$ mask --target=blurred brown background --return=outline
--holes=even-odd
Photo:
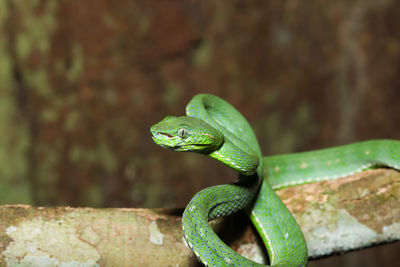
[[[183,115],[185,106],[193,95],[204,92],[216,94],[233,104],[246,116],[256,132],[265,155],[321,148],[374,138],[400,139],[400,18],[400,1],[296,1],[197,1],[193,0],[179,1],[48,1],[0,0],[0,204],[22,203],[46,206],[66,205],[100,207],[183,207],[195,192],[210,185],[233,182],[237,175],[215,160],[198,155],[165,151],[153,144],[148,128],[166,115]],[[375,256],[370,250],[357,260],[336,259],[334,266],[374,266],[371,257],[381,264],[400,248],[393,250],[385,248]]]

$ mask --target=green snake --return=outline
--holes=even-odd
[[[307,246],[301,230],[292,215],[275,193],[274,189],[324,180],[334,179],[377,166],[386,166],[400,170],[400,141],[390,140],[372,140],[326,149],[292,154],[263,157],[258,142],[252,129],[248,122],[233,106],[216,96],[208,94],[200,94],[193,97],[186,107],[186,116],[168,116],[150,128],[155,143],[165,148],[176,151],[191,151],[207,155],[224,163],[239,173],[239,178],[235,183],[215,186],[204,189],[195,195],[185,209],[182,220],[182,225],[186,242],[195,255],[205,266],[263,266],[240,255],[227,246],[214,232],[208,222],[213,219],[233,213],[241,209],[246,208],[268,251],[271,266],[305,266],[307,262]]]

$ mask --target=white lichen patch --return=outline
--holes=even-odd
[[[388,226],[384,226],[382,229],[382,234],[390,240],[400,240],[400,223],[397,223],[397,222]]]
[[[94,247],[87,243],[82,241],[76,233],[76,226],[69,222],[62,220],[56,220],[46,221],[39,217],[32,220],[22,222],[18,225],[8,227],[5,232],[12,240],[1,255],[7,264],[7,266],[64,266],[62,267],[71,266],[99,266],[96,262],[100,259],[100,255]]]
[[[330,211],[324,210],[312,210],[303,217],[302,220],[308,220],[310,225],[314,225],[314,227],[309,229],[306,227],[302,228],[304,234],[306,239],[309,253],[309,256],[317,256],[326,255],[336,251],[345,251],[360,247],[367,246],[377,241],[378,233],[365,225],[359,222],[345,210],[328,210]],[[315,227],[315,225],[320,225],[319,227]]]
[[[10,235],[14,232],[18,230],[18,228],[14,226],[11,226],[7,228],[5,232],[6,232],[7,235]]]
[[[255,262],[262,264],[266,264],[266,259],[264,254],[261,248],[255,244],[247,243],[249,244],[244,244],[240,245],[237,251],[239,254]]]
[[[84,228],[80,236],[82,240],[84,240],[89,243],[95,245],[99,244],[100,240],[101,242],[101,237],[94,231],[92,227],[87,226],[87,227]]]
[[[164,236],[160,231],[155,220],[151,222],[149,226],[149,234],[150,242],[154,244],[161,245],[163,244],[163,238]]]

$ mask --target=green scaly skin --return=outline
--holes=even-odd
[[[293,217],[275,193],[274,189],[324,180],[334,179],[377,166],[388,166],[396,169],[400,168],[400,141],[390,140],[373,140],[322,150],[277,156],[263,157],[255,135],[245,118],[232,106],[218,97],[206,93],[195,96],[188,104],[186,110],[187,116],[177,117],[169,116],[150,128],[155,143],[165,148],[177,151],[193,151],[213,157],[239,172],[239,180],[232,184],[220,185],[204,189],[195,195],[185,209],[182,222],[186,242],[201,262],[207,266],[265,266],[249,260],[238,254],[221,241],[208,224],[209,220],[228,215],[248,206],[251,219],[263,240],[268,251],[271,266],[305,266],[307,261],[307,246],[301,231]]]

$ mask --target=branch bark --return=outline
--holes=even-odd
[[[196,265],[197,261],[184,242],[180,222],[182,210],[116,209],[102,209],[59,207],[48,208],[19,205],[0,205],[0,236],[1,266],[13,266],[19,263],[37,266],[57,266],[63,264],[82,266],[181,266]],[[336,180],[320,182],[283,189],[278,194],[294,215],[302,229],[307,241],[310,257],[314,257],[361,248],[400,239],[400,173],[390,169],[376,169]],[[224,240],[240,253],[256,261],[264,261],[265,251],[249,221],[242,212],[211,224]]]

